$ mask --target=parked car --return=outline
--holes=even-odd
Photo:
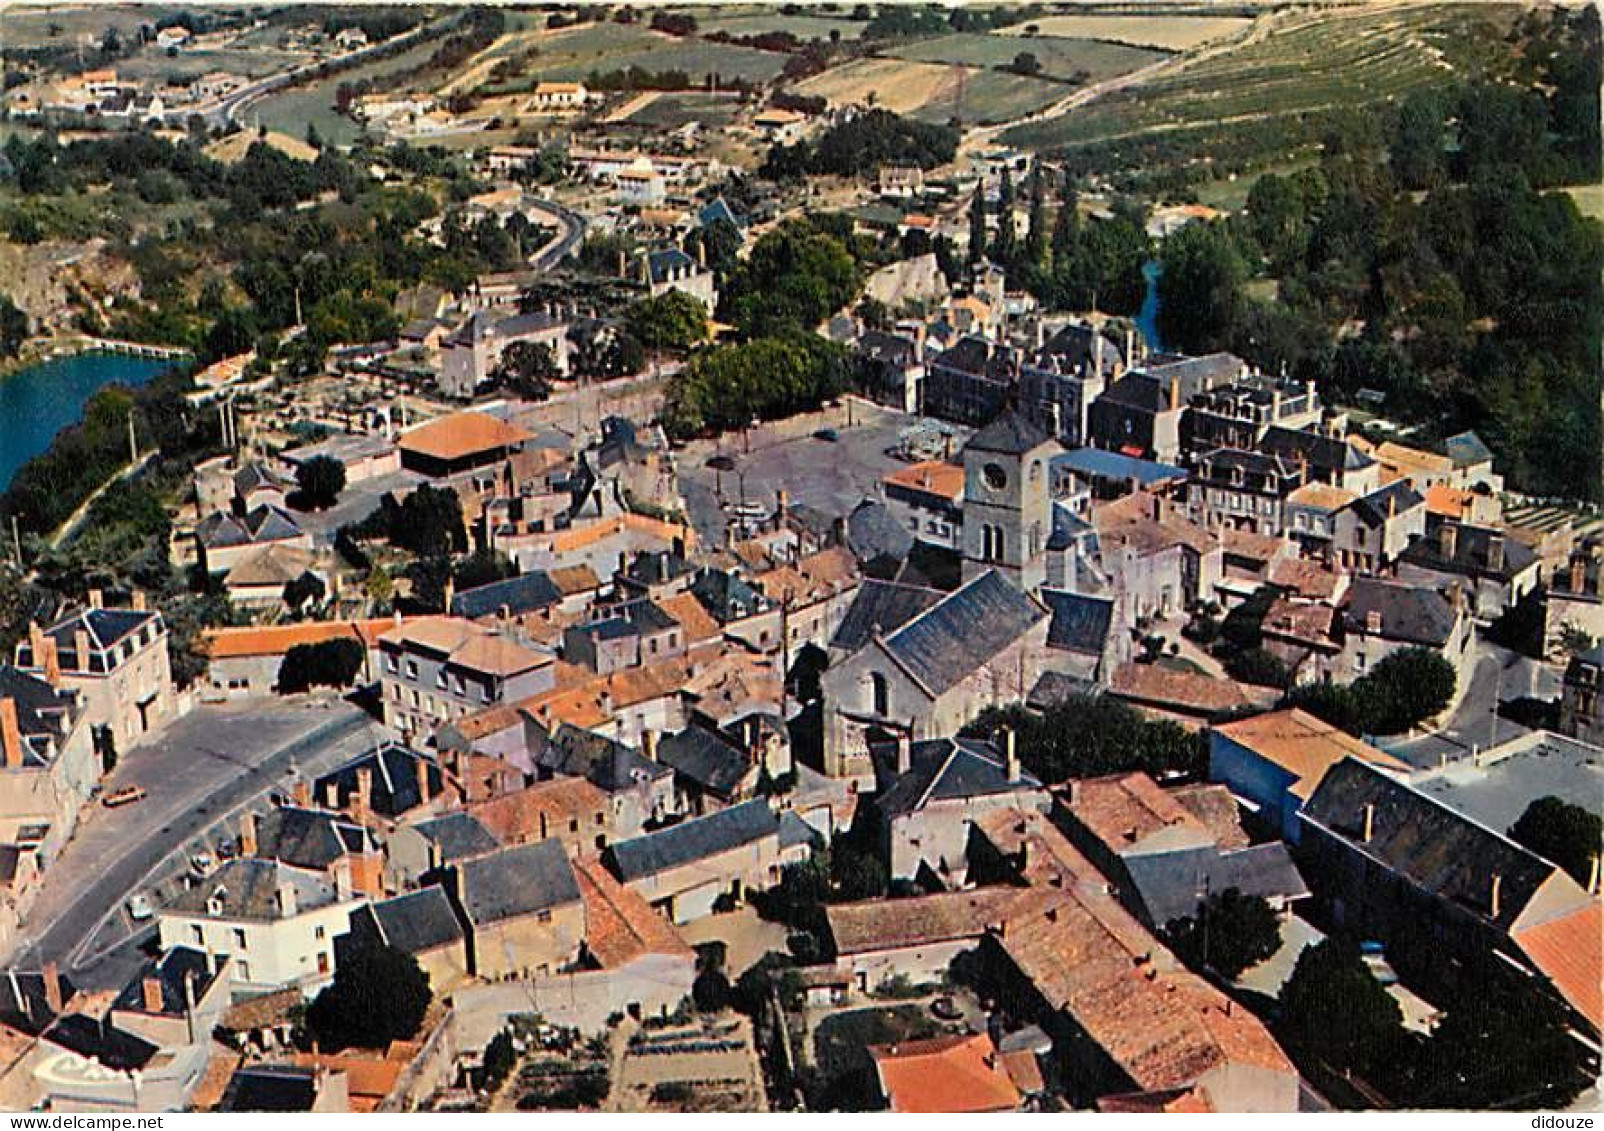
[[[154,917],[154,908],[146,893],[136,893],[127,901],[127,908],[130,918],[137,922],[142,922]]]
[[[1396,984],[1399,980],[1397,975],[1386,958],[1384,944],[1377,940],[1365,940],[1360,942],[1360,953],[1365,964],[1379,983],[1384,986]]]
[[[830,428],[822,428],[817,430],[813,434],[814,438],[826,442],[834,442],[839,439],[839,435],[836,429]]]
[[[104,796],[101,803],[106,807],[113,808],[141,801],[146,797],[146,790],[142,787],[135,785],[129,785],[114,790]]]

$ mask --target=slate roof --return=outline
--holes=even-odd
[[[1077,696],[1087,696],[1096,694],[1098,689],[1095,682],[1063,673],[1049,671],[1041,674],[1027,696],[1026,705],[1034,710],[1041,710],[1064,703]]]
[[[866,578],[862,583],[830,643],[832,647],[854,651],[868,643],[877,627],[882,635],[893,632],[940,601],[946,595],[939,590]]]
[[[1041,354],[1056,360],[1060,367],[1092,369],[1094,347],[1102,357],[1103,372],[1109,373],[1123,361],[1120,346],[1102,331],[1084,324],[1072,323],[1062,326],[1044,345]]]
[[[738,229],[744,229],[745,225],[744,221],[737,217],[724,198],[720,196],[702,207],[698,212],[697,217],[699,226],[706,227],[721,219],[730,223]]]
[[[431,886],[367,905],[353,912],[353,920],[363,919],[384,943],[406,953],[415,955],[460,942],[464,936],[463,929],[444,890],[438,886]]]
[[[377,750],[364,753],[318,779],[314,787],[314,797],[325,798],[330,783],[336,784],[336,798],[340,807],[346,808],[357,791],[359,770],[366,768],[372,771],[369,805],[373,812],[386,817],[395,818],[429,800],[419,797],[416,764],[420,759],[427,764],[427,780],[430,797],[436,796],[444,787],[442,771],[434,760],[395,743],[387,743]]]
[[[735,574],[722,570],[708,569],[701,572],[691,586],[691,591],[714,618],[722,624],[754,615],[767,609],[769,605],[767,598],[753,586]]]
[[[887,367],[900,369],[915,366],[918,362],[916,342],[902,335],[871,329],[859,336],[855,346],[856,353],[862,358]]]
[[[781,824],[765,800],[755,799],[735,806],[652,833],[611,845],[604,853],[612,870],[625,882],[656,874],[776,835]]]
[[[907,557],[914,544],[914,539],[903,523],[899,522],[885,504],[871,500],[863,500],[849,514],[846,521],[848,547],[859,561],[866,563],[880,558],[899,562]]]
[[[1404,783],[1354,759],[1344,759],[1329,770],[1299,816],[1306,823],[1327,830],[1422,891],[1486,918],[1499,929],[1510,930],[1542,885],[1557,877],[1585,900],[1585,892],[1554,865]],[[1494,877],[1501,877],[1498,915],[1492,915],[1491,897]],[[1371,814],[1371,836],[1363,838],[1367,805]]]
[[[1047,612],[994,571],[987,571],[920,614],[885,640],[884,647],[930,693],[938,696],[957,684],[1044,619]]]
[[[202,882],[176,895],[164,908],[165,912],[194,917],[234,920],[274,921],[280,920],[278,897],[280,886],[294,887],[296,914],[334,903],[337,895],[331,885],[301,870],[283,867],[276,861],[257,858],[240,858],[226,862]]]
[[[560,602],[563,596],[544,571],[535,571],[520,576],[461,591],[454,596],[450,611],[451,615],[473,619],[494,615],[504,606],[514,616],[547,608]]]
[[[317,1097],[315,1070],[311,1067],[263,1064],[238,1069],[234,1074],[220,1110],[227,1112],[288,1112],[311,1111]]]
[[[48,749],[52,740],[59,742],[67,736],[72,718],[79,712],[77,695],[67,690],[57,691],[45,680],[22,671],[8,664],[0,664],[0,698],[9,698],[15,703],[20,733],[25,741],[24,764],[40,766],[48,765]]]
[[[1343,626],[1350,632],[1366,631],[1370,612],[1380,613],[1380,632],[1384,638],[1421,646],[1442,647],[1448,640],[1458,619],[1448,599],[1434,589],[1367,577],[1353,578],[1342,612]]]
[[[696,260],[679,248],[670,248],[651,252],[646,256],[652,282],[660,283],[668,279],[671,273],[689,272],[694,273],[705,271]]]
[[[1175,919],[1193,916],[1208,893],[1219,894],[1233,887],[1245,895],[1290,899],[1306,898],[1309,892],[1284,843],[1278,841],[1226,853],[1202,852],[1144,854],[1122,857],[1121,862],[1130,878],[1147,922],[1160,929]]]
[[[1047,442],[1049,438],[1041,428],[1015,409],[1009,409],[974,434],[964,447],[965,451],[991,452],[1003,454],[1017,455],[1025,453]]]
[[[1328,436],[1320,433],[1272,425],[1259,443],[1259,450],[1267,454],[1277,455],[1295,463],[1304,456],[1311,467],[1328,474],[1362,469],[1373,465],[1376,461],[1342,438]]]
[[[1461,468],[1478,464],[1492,462],[1493,452],[1475,432],[1467,431],[1448,438],[1444,442],[1444,449],[1456,468]]]
[[[439,849],[440,857],[443,863],[452,863],[458,860],[495,851],[500,844],[484,825],[470,814],[458,811],[412,825],[414,831]]]
[[[507,848],[494,853],[465,861],[459,865],[463,908],[470,924],[480,927],[517,918],[579,901],[581,897],[572,867],[560,842],[553,838]]]
[[[1106,646],[1113,618],[1114,603],[1111,598],[1098,597],[1045,588],[1040,592],[1052,615],[1047,638],[1048,646],[1076,652],[1101,656]]]
[[[563,723],[552,735],[545,749],[535,759],[540,767],[559,775],[582,777],[604,791],[615,792],[635,787],[640,780],[652,780],[673,772],[669,767],[646,758],[636,750],[612,738]]]
[[[79,668],[75,652],[75,635],[80,628],[88,632],[92,648],[108,649],[139,630],[158,616],[154,610],[144,611],[125,609],[90,608],[78,611],[46,630],[46,634],[57,641],[58,657],[63,670]]]
[[[877,744],[871,749],[879,792],[874,804],[887,817],[918,811],[933,803],[967,799],[1022,790],[1041,789],[1041,783],[1027,773],[1014,780],[1007,777],[1005,760],[988,742],[967,738],[942,738],[912,743],[910,750],[910,771],[897,775],[895,743]]]
[[[693,725],[677,733],[665,735],[659,743],[658,754],[660,762],[705,791],[727,798],[731,796],[752,767],[752,762],[745,752],[721,735],[702,727]]]
[[[1397,479],[1368,494],[1353,501],[1349,506],[1368,526],[1379,526],[1389,515],[1389,509],[1398,514],[1404,513],[1423,503],[1425,498],[1406,479]]]
[[[327,869],[338,859],[348,854],[378,851],[370,834],[361,826],[324,811],[285,806],[277,808],[262,816],[257,823],[257,856],[264,859],[275,859],[295,867],[319,871]]]
[[[1537,555],[1527,544],[1507,536],[1503,530],[1461,523],[1444,523],[1455,530],[1453,556],[1444,556],[1440,531],[1414,539],[1399,557],[1402,561],[1420,568],[1472,577],[1491,577],[1508,581],[1537,562]],[[1495,538],[1502,541],[1502,564],[1497,570],[1490,567],[1490,546]]]
[[[145,1012],[144,979],[153,978],[160,984],[161,1016],[183,1016],[188,1002],[186,983],[193,984],[194,999],[198,1001],[205,995],[218,975],[217,971],[210,969],[206,953],[187,946],[176,946],[162,954],[159,958],[145,961],[136,974],[123,988],[111,1007],[118,1011]]]
[[[302,530],[293,517],[276,507],[264,504],[252,510],[243,519],[224,512],[215,512],[197,525],[195,533],[198,540],[204,547],[217,549],[271,542],[291,540],[302,536]]]
[[[118,1072],[130,1072],[145,1068],[158,1053],[158,1047],[142,1038],[114,1027],[109,1022],[78,1013],[61,1015],[45,1034],[45,1040]]]
[[[12,969],[0,974],[0,1023],[31,1036],[37,1036],[55,1016],[48,1005],[44,972]],[[57,985],[62,1003],[71,1003],[78,989],[65,974],[57,973]]]

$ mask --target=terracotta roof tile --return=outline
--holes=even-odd
[[[1561,995],[1596,1028],[1604,1028],[1604,904],[1596,899],[1576,911],[1516,932],[1513,939],[1535,966],[1547,976]]]
[[[574,866],[586,913],[585,948],[605,970],[625,965],[646,954],[658,954],[686,958],[694,957],[694,952],[669,922],[649,905],[644,898],[622,885],[594,858],[576,858]]]
[[[263,627],[239,627],[210,629],[204,635],[204,646],[211,659],[221,659],[269,655],[281,655],[297,644],[312,644],[343,637],[355,638],[370,648],[379,636],[395,627],[395,622],[391,617],[371,620],[319,622]]]
[[[883,476],[882,482],[888,486],[895,486],[941,497],[954,503],[961,497],[964,487],[964,470],[962,466],[944,461],[931,460],[897,468]]]
[[[901,1113],[965,1113],[1010,1111],[1018,1106],[1021,1094],[999,1064],[991,1038],[983,1033],[964,1036],[946,1036],[891,1045],[868,1046],[891,1111]]]
[[[556,778],[501,796],[467,806],[466,811],[483,825],[503,845],[514,845],[553,837],[564,838],[569,834],[571,821],[579,821],[581,834],[588,835],[594,827],[596,814],[606,815],[608,804],[607,796],[588,780],[581,778]]]
[[[459,412],[433,420],[401,435],[397,441],[398,448],[436,459],[452,460],[501,447],[513,447],[533,439],[532,435],[523,429],[484,413],[476,412]]]
[[[846,955],[931,944],[980,937],[990,923],[996,922],[1021,894],[1018,888],[996,887],[957,892],[945,892],[899,900],[876,900],[830,905],[826,910],[838,953]]]
[[[701,603],[692,593],[687,592],[659,600],[655,602],[669,617],[679,624],[688,644],[698,642],[721,639],[722,628]]]
[[[1288,789],[1293,795],[1307,801],[1329,768],[1346,757],[1353,757],[1372,766],[1402,775],[1411,773],[1410,767],[1396,758],[1349,735],[1300,709],[1294,708],[1264,714],[1216,727],[1215,731],[1295,776],[1296,780]]]
[[[1110,694],[1161,709],[1174,709],[1189,713],[1215,715],[1261,704],[1246,692],[1243,686],[1235,681],[1217,678],[1199,673],[1174,670],[1160,665],[1126,662],[1116,668],[1110,680]]]
[[[1081,824],[1114,853],[1118,854],[1157,832],[1173,828],[1183,830],[1199,838],[1207,835],[1207,827],[1177,800],[1166,793],[1145,773],[1133,772],[1077,781],[1070,786],[1068,809]]]

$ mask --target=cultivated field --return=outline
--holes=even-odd
[[[872,99],[874,104],[929,122],[945,122],[955,116],[972,123],[1002,122],[1039,109],[1063,97],[1069,90],[1061,84],[1008,74],[949,65],[889,59],[863,59],[811,78],[796,88],[800,93],[823,97],[835,105],[867,104]]]
[[[1034,35],[1094,39],[1171,51],[1185,51],[1245,30],[1252,22],[1246,18],[1171,16],[1146,17],[1090,15],[1046,16],[1005,30],[1000,33],[1010,36],[1028,36],[1027,27],[1036,28]]]
[[[1215,128],[1222,124],[1273,119],[1395,98],[1417,88],[1443,85],[1475,74],[1484,58],[1478,36],[1498,36],[1518,9],[1504,5],[1431,4],[1372,6],[1279,16],[1268,32],[1135,87],[1111,94],[1062,117],[1005,132],[1004,143],[1040,149],[1164,131]]]
[[[663,130],[676,129],[692,121],[700,122],[704,127],[713,128],[728,124],[740,108],[740,100],[734,95],[691,93],[663,93],[653,97],[623,119],[628,124]]]
[[[980,68],[994,68],[1010,65],[1017,55],[1028,52],[1035,55],[1041,64],[1043,76],[1062,79],[1077,77],[1086,82],[1095,82],[1136,70],[1164,57],[1160,52],[1093,40],[1040,37],[1025,41],[1012,37],[981,33],[960,33],[922,41],[903,47],[887,48],[888,53],[913,61],[959,64]]]
[[[116,27],[122,36],[136,31],[141,24],[150,23],[183,10],[179,6],[82,5],[72,6],[39,3],[35,4],[0,5],[0,48],[32,47],[57,43],[68,46],[85,39],[97,45],[108,27]]]
[[[1604,185],[1572,186],[1566,190],[1572,197],[1581,213],[1592,218],[1604,221]]]
[[[295,88],[266,98],[251,112],[250,122],[254,125],[258,118],[261,124],[294,137],[304,137],[308,123],[314,125],[324,139],[336,144],[346,144],[356,139],[361,131],[352,120],[336,113],[334,109],[335,93],[341,82],[358,82],[364,79],[382,80],[386,75],[394,75],[425,63],[439,46],[435,40],[427,39],[399,55],[342,71],[319,82]]]
[[[116,65],[119,76],[135,80],[151,79],[161,82],[170,79],[186,81],[211,72],[223,72],[247,78],[258,78],[292,68],[307,61],[307,55],[268,49],[183,51],[172,57],[152,46],[135,55],[118,59]]]

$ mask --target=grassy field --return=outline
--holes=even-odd
[[[839,32],[839,39],[849,40],[861,37],[865,22],[825,16],[785,15],[773,10],[759,14],[736,14],[724,15],[722,9],[697,14],[702,31],[725,31],[735,35],[752,35],[779,31],[788,32],[803,40],[829,38],[831,31]]]
[[[335,93],[340,83],[383,78],[415,67],[427,61],[439,45],[435,40],[426,39],[399,55],[340,72],[320,82],[298,87],[269,97],[259,104],[252,118],[252,125],[258,116],[261,124],[297,138],[304,137],[308,123],[314,125],[324,139],[336,144],[345,144],[355,140],[361,131],[353,121],[336,113],[333,106]]]
[[[0,6],[0,45],[19,48],[61,43],[68,45],[86,37],[97,46],[107,27],[116,27],[123,36],[136,31],[140,25],[183,10],[182,6],[168,5],[139,6],[123,5],[84,5],[18,4],[14,6]],[[59,29],[56,35],[51,35],[52,27]]]
[[[487,85],[484,89],[494,92],[525,88],[540,80],[560,81],[582,79],[593,71],[606,72],[636,66],[655,71],[680,68],[699,79],[710,74],[767,81],[780,73],[788,56],[738,46],[672,38],[639,27],[608,23],[510,37],[511,44],[498,49],[498,54],[528,57],[517,79]]]
[[[1116,92],[1064,117],[1007,131],[1003,142],[1033,148],[1047,148],[1155,132],[1216,127],[1222,122],[1270,119],[1399,97],[1416,88],[1439,86],[1477,74],[1516,9],[1505,5],[1435,4],[1375,6],[1282,15],[1265,37],[1208,58],[1132,89]]]
[[[923,41],[892,51],[897,57],[915,61],[966,65],[979,68],[994,68],[1009,65],[1019,53],[1033,53],[1040,62],[1043,76],[1065,79],[1084,74],[1084,81],[1095,82],[1139,69],[1164,57],[1160,52],[1092,40],[1039,37],[1026,42],[1014,37],[980,33],[960,33]]]
[[[1035,35],[1095,39],[1172,51],[1185,51],[1244,30],[1251,23],[1249,19],[1232,17],[1061,15],[1044,17],[1006,29],[1002,34],[1013,36],[1028,35],[1027,27],[1036,28]]]
[[[648,104],[625,119],[629,124],[664,130],[676,129],[692,121],[698,121],[706,128],[716,128],[726,124],[732,120],[740,106],[739,100],[733,96],[691,93],[684,94],[666,93],[655,98]]]
[[[155,48],[148,48],[136,55],[117,60],[116,68],[120,76],[138,80],[151,79],[160,82],[170,79],[189,80],[211,72],[218,71],[249,78],[258,78],[304,63],[308,56],[268,49],[183,51],[171,58]]]
[[[824,97],[837,106],[868,102],[872,94],[875,104],[926,121],[944,123],[956,115],[971,123],[1001,122],[1041,108],[1065,96],[1071,89],[1061,84],[991,71],[893,59],[862,59],[811,78],[797,87],[799,93]],[[964,80],[961,103],[959,97],[959,77]]]

